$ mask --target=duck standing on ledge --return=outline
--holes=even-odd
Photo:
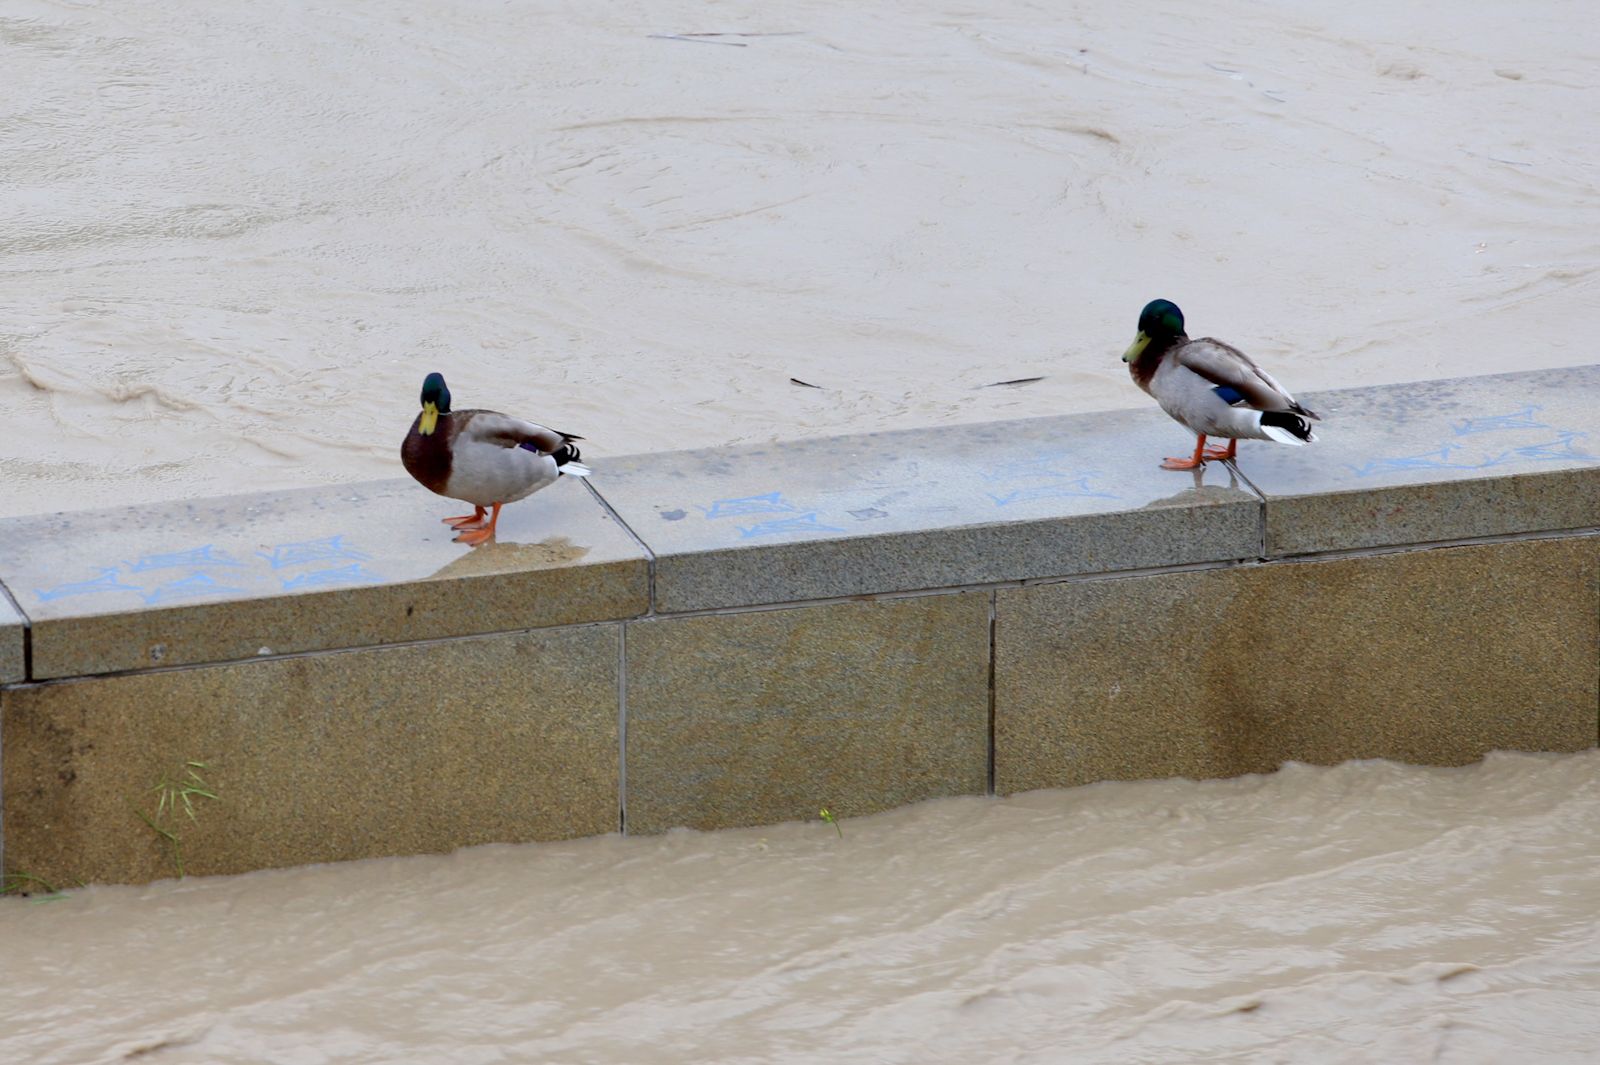
[[[474,514],[442,519],[459,531],[454,541],[475,546],[492,539],[502,504],[522,499],[555,481],[561,475],[589,476],[590,470],[579,461],[579,449],[571,442],[580,438],[493,411],[478,409],[451,411],[451,395],[441,374],[428,373],[421,391],[421,410],[404,440],[401,455],[404,468],[422,485],[437,494],[474,504]],[[494,508],[486,520],[486,507]]]
[[[1182,311],[1170,301],[1159,299],[1146,304],[1140,316],[1137,337],[1123,357],[1136,384],[1152,396],[1169,415],[1199,435],[1193,456],[1164,459],[1161,467],[1169,469],[1195,469],[1208,460],[1235,458],[1239,438],[1262,439],[1298,446],[1315,441],[1310,422],[1320,416],[1299,404],[1281,385],[1239,350],[1212,338],[1192,340],[1185,335]],[[1206,448],[1207,436],[1228,438],[1228,448]]]

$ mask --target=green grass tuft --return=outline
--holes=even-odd
[[[180,812],[191,822],[197,821],[195,803],[196,799],[219,800],[214,788],[200,774],[200,770],[211,771],[211,766],[206,762],[188,760],[174,773],[164,773],[147,794],[155,794],[157,798],[154,811],[150,812],[134,804],[133,811],[171,850],[173,862],[179,879],[185,877]]]

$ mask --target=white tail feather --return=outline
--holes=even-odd
[[[569,462],[559,467],[559,473],[562,474],[583,477],[587,477],[591,475],[592,471],[589,467],[580,462]]]

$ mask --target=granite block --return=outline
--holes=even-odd
[[[1567,752],[1595,745],[1600,721],[1600,538],[1593,535],[1046,585],[996,593],[996,789],[1004,793],[1112,779],[1227,776],[1271,770],[1287,759],[1324,764],[1375,756],[1434,765],[1465,764],[1496,748]]]
[[[629,832],[659,832],[679,825],[703,829],[817,818],[823,806],[846,818],[937,796],[985,793],[988,773],[988,673],[990,593],[976,592],[627,623],[626,823]]]
[[[454,543],[440,516],[462,512],[462,505],[430,494],[408,479],[0,521],[0,576],[33,622],[33,680],[608,620],[641,614],[648,606],[648,561],[642,549],[581,483],[561,482],[503,511],[496,542],[475,549]]]
[[[1267,554],[1273,557],[1341,550],[1600,526],[1600,369],[1598,365],[1337,391],[1300,397],[1323,416],[1316,445],[1301,450],[1246,443],[1240,451],[1240,470],[1265,498]]]
[[[215,874],[316,862],[453,850],[471,844],[567,838],[615,831],[618,826],[618,625],[610,624],[27,685],[0,693],[0,750],[6,868],[57,882],[143,882],[176,874],[172,850],[134,812],[156,815],[158,781],[182,778],[188,760],[207,764],[198,772],[219,798],[193,800],[196,815],[157,822],[177,827],[188,874]]]
[[[25,680],[25,652],[26,628],[24,619],[3,592],[0,592],[0,685]]]
[[[1112,412],[616,458],[599,461],[594,486],[657,556],[655,608],[668,612],[917,590],[1258,556],[1260,547],[1259,500],[1219,463],[1197,473],[1161,470],[1161,456],[1186,450],[1185,431],[1157,410]]]

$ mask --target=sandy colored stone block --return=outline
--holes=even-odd
[[[1596,745],[1600,714],[1600,537],[1587,536],[1040,586],[996,593],[996,789],[1003,793],[1111,779],[1226,776],[1271,770],[1287,759],[1324,764],[1374,756],[1437,766],[1470,763],[1492,749],[1571,751]]]
[[[15,682],[25,679],[25,641],[26,637],[24,619],[4,594],[0,592],[0,684]]]
[[[639,615],[648,609],[648,564],[644,551],[579,481],[565,479],[503,512],[496,543],[475,549],[452,543],[440,516],[461,513],[460,505],[433,495],[407,479],[0,521],[0,575],[33,622],[33,680],[572,624]]]
[[[968,593],[631,623],[627,626],[627,831],[656,833],[679,825],[705,829],[815,818],[824,805],[841,817],[860,815],[936,796],[983,793],[987,787],[989,593]]]
[[[1300,397],[1324,417],[1316,446],[1299,449],[1246,445],[1241,451],[1240,470],[1265,497],[1266,544],[1269,557],[1600,526],[1600,365],[1421,382],[1328,392]]]
[[[220,799],[196,801],[196,820],[177,819],[188,873],[211,874],[308,863],[450,850],[471,844],[557,839],[609,832],[618,829],[618,626],[600,625],[23,686],[0,693],[0,745],[6,869],[64,882],[142,882],[174,875],[172,852],[135,814],[135,806],[154,811],[152,788],[164,775],[179,776],[187,759],[209,764],[201,773]]]
[[[1031,419],[605,459],[598,463],[594,486],[656,555],[655,609],[673,612],[908,591],[1259,556],[1261,533],[1260,501],[1226,465],[1214,464],[1197,474],[1159,469],[1162,456],[1192,449],[1192,437],[1157,409]]]

